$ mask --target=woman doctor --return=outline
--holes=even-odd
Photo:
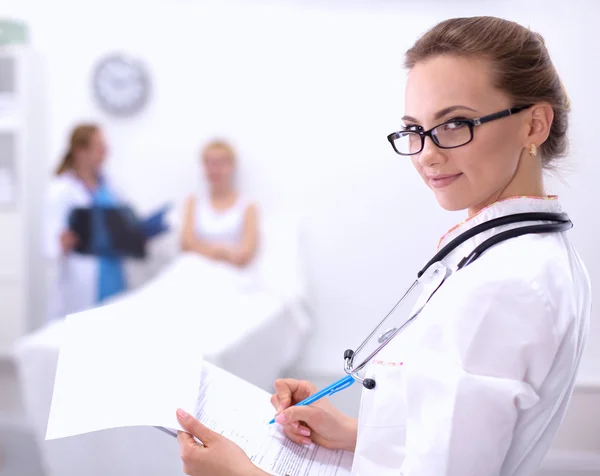
[[[125,290],[126,284],[122,260],[117,257],[97,257],[74,253],[78,238],[69,228],[68,222],[71,211],[76,207],[101,206],[114,206],[122,204],[113,189],[102,175],[102,167],[105,161],[107,149],[104,137],[100,128],[93,124],[80,124],[72,132],[68,148],[56,172],[56,176],[50,185],[45,227],[45,255],[57,265],[57,275],[53,294],[50,301],[52,319],[89,308]]]
[[[324,399],[308,406],[291,406],[317,391],[311,383],[294,380],[276,380],[272,402],[278,413],[276,419],[290,439],[301,444],[315,443],[330,448],[341,448],[355,453],[352,474],[364,476],[402,475],[407,476],[529,476],[535,473],[559,426],[570,399],[587,332],[591,303],[590,282],[585,268],[564,232],[525,235],[497,244],[468,266],[456,271],[459,260],[482,241],[508,228],[502,225],[470,238],[444,259],[444,265],[454,271],[427,303],[417,320],[396,337],[368,364],[367,375],[376,381],[375,389],[364,389],[358,421],[345,416]],[[405,95],[405,113],[401,130],[389,136],[397,153],[407,157],[445,210],[468,210],[468,218],[443,236],[440,246],[482,223],[498,217],[527,212],[560,212],[560,200],[545,193],[542,172],[566,152],[569,102],[541,36],[513,22],[488,17],[449,19],[432,28],[407,52],[405,62],[409,72]],[[263,475],[234,444],[178,410],[183,431],[179,435],[184,470],[191,475]],[[198,447],[189,432],[206,444]]]

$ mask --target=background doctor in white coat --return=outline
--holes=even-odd
[[[367,375],[376,379],[376,388],[363,391],[358,421],[341,414],[327,399],[308,406],[290,406],[318,390],[310,383],[296,380],[277,380],[272,401],[287,436],[296,442],[354,451],[353,475],[367,476],[532,476],[546,453],[568,405],[587,334],[591,304],[591,288],[586,270],[568,239],[568,232],[522,235],[494,246],[473,264],[453,273],[433,296],[416,321],[402,333],[396,336],[368,366]],[[419,174],[444,209],[467,210],[469,217],[442,237],[440,246],[479,224],[498,217],[525,212],[561,212],[559,199],[544,192],[543,170],[566,153],[569,101],[541,36],[513,22],[491,17],[452,19],[433,27],[407,52],[405,64],[409,72],[402,129],[396,152],[408,154]],[[266,474],[255,467],[239,447],[179,410],[178,418],[185,431],[178,434],[184,470],[188,475],[255,475]],[[486,239],[506,229],[504,225],[471,238],[444,259],[444,264],[455,271],[459,260]],[[463,122],[521,106],[528,106],[518,112],[481,124]],[[437,140],[420,135],[429,130]],[[205,443],[200,447],[190,433]]]
[[[66,152],[56,172],[56,176],[50,184],[45,220],[44,239],[45,256],[52,262],[56,277],[50,294],[49,309],[50,319],[57,318],[92,307],[106,299],[115,296],[126,289],[125,275],[122,260],[118,258],[99,258],[72,252],[79,238],[69,229],[68,222],[70,214],[74,208],[94,205],[115,206],[121,204],[120,199],[101,172],[107,153],[107,146],[101,129],[96,124],[79,124],[72,132]]]

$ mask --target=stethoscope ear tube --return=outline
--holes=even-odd
[[[566,221],[562,221],[553,223],[533,225],[516,228],[499,233],[484,241],[474,249],[466,256],[461,259],[457,266],[457,270],[462,268],[474,261],[488,249],[493,246],[501,242],[512,238],[529,234],[536,234],[558,232],[569,230],[574,225],[567,217]]]
[[[483,232],[496,227],[523,222],[532,221],[548,221],[555,222],[545,225],[531,225],[537,227],[548,226],[552,227],[548,232],[564,231],[572,227],[572,223],[567,214],[563,213],[535,212],[528,212],[509,215],[489,220],[478,225],[466,231],[452,240],[433,256],[417,274],[418,279],[434,264],[442,260],[455,249],[469,239]],[[512,237],[503,238],[493,243],[477,254],[477,257],[494,244],[501,242]],[[507,231],[512,232],[532,227],[522,227]],[[531,233],[543,233],[546,231],[534,231]],[[471,262],[477,258],[475,257],[468,261]],[[562,229],[557,229],[557,224]],[[520,233],[513,236],[520,236]],[[561,227],[566,225],[566,229]],[[490,238],[490,240],[494,239],[495,237]]]

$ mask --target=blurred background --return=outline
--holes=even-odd
[[[170,231],[151,243],[147,258],[128,267],[131,289],[141,288],[161,274],[177,256],[186,196],[207,187],[199,165],[201,147],[216,136],[228,140],[238,153],[237,186],[260,205],[261,217],[279,227],[271,242],[284,235],[294,241],[295,270],[301,278],[302,307],[310,322],[310,331],[284,372],[323,385],[341,376],[343,350],[357,345],[394,303],[430,255],[441,235],[464,215],[441,211],[408,162],[393,152],[385,136],[398,129],[403,112],[405,72],[402,67],[403,54],[420,34],[440,20],[457,16],[492,15],[514,20],[541,33],[571,98],[571,154],[560,171],[548,177],[548,192],[559,194],[576,227],[569,233],[589,269],[595,298],[600,299],[600,259],[595,248],[600,230],[596,192],[600,175],[595,124],[600,106],[599,3],[594,0],[447,0],[329,0],[145,0],[66,1],[2,0],[0,7],[0,476],[67,476],[54,472],[30,416],[15,349],[25,339],[47,327],[53,275],[43,255],[43,223],[49,185],[75,125],[86,121],[100,124],[108,146],[106,172],[139,214],[146,214],[166,203],[174,204],[169,214]],[[541,475],[600,475],[600,327],[596,310],[572,405]],[[350,414],[358,411],[358,387],[334,398]],[[79,467],[76,474],[93,474]]]

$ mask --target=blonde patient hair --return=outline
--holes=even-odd
[[[203,161],[206,159],[207,153],[213,150],[221,150],[226,152],[230,159],[233,166],[235,166],[237,161],[236,154],[233,148],[230,143],[222,139],[213,139],[204,146],[202,150],[201,155]]]

